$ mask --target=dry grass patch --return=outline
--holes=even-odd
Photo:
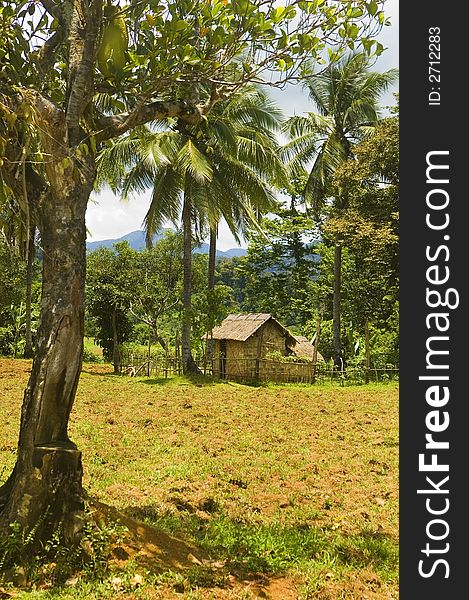
[[[184,580],[152,581],[153,589],[168,595],[139,597],[235,598],[252,597],[289,598],[285,589],[293,590],[291,598],[397,598],[398,474],[398,390],[396,384],[348,387],[326,386],[294,386],[252,387],[228,383],[193,382],[183,378],[156,380],[112,376],[108,365],[84,365],[69,433],[83,451],[85,485],[91,496],[137,519],[195,545],[218,568],[182,576]],[[29,362],[0,359],[0,420],[7,425],[0,430],[0,460],[5,466],[4,478],[13,464],[22,392],[28,376]]]

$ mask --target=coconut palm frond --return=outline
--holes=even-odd
[[[233,121],[242,124],[249,124],[259,128],[272,131],[276,131],[280,128],[283,117],[282,112],[277,109],[273,103],[267,103],[262,106],[253,106],[248,109],[239,108],[239,110],[232,115]]]
[[[282,147],[280,153],[281,159],[287,164],[290,171],[305,167],[313,160],[317,153],[318,143],[317,136],[314,134],[308,134],[304,136],[296,137]]]
[[[275,204],[275,197],[270,184],[253,169],[241,161],[227,157],[218,167],[219,179],[223,179],[226,185],[235,192],[240,199],[243,197],[249,198],[252,204],[256,206],[259,212],[264,213],[272,209]]]
[[[369,101],[375,101],[380,95],[388,90],[392,84],[393,84],[398,80],[399,74],[399,69],[391,69],[383,73],[375,72],[369,72],[363,80],[362,84],[360,87],[360,97]]]
[[[212,177],[212,168],[206,156],[199,150],[191,139],[188,139],[179,152],[177,158],[177,168],[184,172],[188,172],[193,179],[201,182],[206,181],[210,181]]]
[[[308,78],[304,81],[303,85],[318,114],[326,116],[330,113],[330,89],[329,81],[327,77],[328,72],[327,71]]]
[[[236,149],[236,134],[233,128],[222,119],[215,119],[207,125],[208,143],[214,144],[229,152],[234,152]]]
[[[150,206],[144,220],[144,225],[147,235],[151,239],[158,231],[166,220],[169,220],[176,224],[179,218],[182,204],[182,192],[184,188],[184,177],[170,166],[164,166],[153,180],[153,187]]]
[[[346,56],[317,75],[308,77],[304,84],[316,109],[303,117],[294,117],[288,120],[284,129],[293,138],[282,149],[283,158],[287,161],[293,175],[308,166],[310,171],[305,190],[305,199],[317,214],[325,203],[335,171],[341,163],[350,158],[353,144],[366,137],[380,116],[378,102],[379,96],[397,79],[397,70],[393,69],[384,73],[377,73],[369,70],[370,60],[365,55],[356,53]]]
[[[318,217],[324,204],[332,177],[336,169],[344,159],[345,156],[343,146],[335,136],[331,135],[321,147],[312,166],[305,188],[304,193],[305,202],[311,206],[313,213]]]
[[[279,157],[279,149],[276,145],[272,147],[266,138],[262,133],[254,133],[241,135],[237,137],[237,159],[245,163],[257,171],[261,173],[273,175],[281,171],[283,165]]]
[[[281,109],[273,100],[269,98],[265,91],[255,86],[248,86],[236,94],[224,105],[219,105],[220,115],[233,127],[237,127],[244,124],[250,124],[259,129],[277,131],[281,125],[284,117]]]
[[[93,99],[93,103],[94,109],[100,113],[109,115],[119,112],[121,113],[126,111],[130,108],[128,104],[122,99],[116,99],[116,97],[111,94],[107,92],[99,92],[94,95]]]
[[[116,142],[102,150],[97,157],[97,174],[96,185],[99,190],[105,185],[109,185],[113,191],[117,191],[120,187],[127,171],[134,165],[138,158],[141,147],[140,141],[131,135],[120,139]]]
[[[156,173],[153,169],[149,169],[144,161],[138,161],[135,166],[128,171],[122,181],[120,188],[123,200],[127,200],[131,197],[141,194],[152,187],[154,182]]]

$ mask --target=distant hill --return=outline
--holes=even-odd
[[[101,247],[111,248],[116,242],[126,241],[132,249],[139,251],[143,250],[145,247],[145,232],[142,230],[137,230],[129,233],[119,238],[102,240],[86,243],[86,248],[88,252],[93,251]],[[237,256],[243,256],[247,253],[246,249],[240,248],[233,248],[225,251],[217,250],[217,257],[224,258],[231,258]],[[207,243],[203,243],[200,247],[194,250],[195,253],[208,254],[209,246]],[[172,231],[168,228],[166,228],[154,236],[153,241],[154,243],[163,237],[165,231]]]

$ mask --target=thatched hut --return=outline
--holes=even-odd
[[[300,338],[295,336],[270,314],[265,313],[231,314],[218,326],[214,328],[211,335],[214,361],[214,371],[217,371],[222,378],[262,380],[262,371],[267,368],[265,358],[274,351],[283,356],[295,354],[300,357],[312,357],[314,348],[305,338]],[[318,360],[323,358],[318,356]]]
[[[295,339],[295,343],[291,346],[289,348],[293,354],[294,354],[299,358],[314,360],[314,345],[304,336],[293,336]],[[323,356],[317,351],[316,362],[324,362]]]

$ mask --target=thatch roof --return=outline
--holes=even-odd
[[[294,344],[288,346],[293,353],[298,357],[314,359],[314,345],[304,336],[293,336],[295,340]],[[318,351],[317,356],[317,362],[324,361],[324,359]]]
[[[213,329],[212,334],[213,339],[224,339],[240,341],[245,341],[250,337],[263,325],[269,321],[274,322],[290,342],[294,343],[294,336],[269,313],[250,313],[246,314],[231,314],[227,316],[221,324]]]

